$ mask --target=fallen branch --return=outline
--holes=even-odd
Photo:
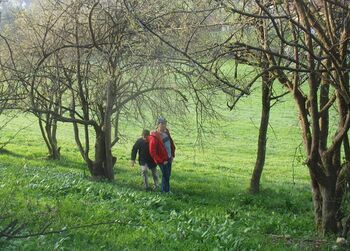
[[[10,223],[2,230],[0,232],[0,239],[2,238],[13,239],[18,239],[48,235],[55,234],[59,234],[73,230],[77,229],[93,227],[103,225],[111,225],[115,224],[128,225],[132,225],[130,221],[124,221],[116,220],[105,222],[101,222],[82,225],[77,226],[73,226],[69,228],[65,227],[59,230],[46,231],[46,230],[51,224],[49,223],[43,227],[42,231],[41,231],[37,233],[31,233],[23,235],[18,235],[18,231],[19,233],[25,226],[24,224],[18,225],[18,222],[19,221],[15,220]],[[135,226],[139,226],[141,225],[132,224]]]

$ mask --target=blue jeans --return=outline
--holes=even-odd
[[[170,192],[170,180],[171,172],[172,162],[170,159],[166,165],[159,165],[162,173],[162,177],[161,192],[164,193],[164,192],[166,193]]]

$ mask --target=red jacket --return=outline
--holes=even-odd
[[[152,132],[148,139],[149,139],[149,146],[150,154],[156,164],[162,164],[166,161],[168,161],[168,155],[162,139],[160,133],[156,132]],[[175,146],[173,141],[170,135],[169,131],[164,132],[167,133],[170,140],[171,146],[172,156],[174,159],[175,155]]]

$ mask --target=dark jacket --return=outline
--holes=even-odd
[[[138,153],[138,160],[140,165],[145,165],[146,163],[148,167],[152,168],[156,167],[156,165],[153,160],[150,154],[149,149],[149,144],[148,139],[139,138],[135,143],[132,149],[131,156],[131,160],[135,161],[137,153]]]
[[[149,137],[149,142],[150,154],[156,164],[162,164],[166,161],[168,161],[168,155],[162,139],[159,133],[157,132],[152,132],[150,136]],[[166,131],[170,140],[171,145],[172,157],[173,159],[175,156],[175,146],[173,140],[170,135],[169,131]]]

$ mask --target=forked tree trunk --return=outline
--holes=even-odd
[[[54,119],[46,120],[45,122],[45,127],[41,118],[39,116],[38,120],[41,133],[48,150],[48,158],[51,159],[56,160],[60,159],[60,147],[58,146],[57,139],[57,121]]]
[[[324,235],[328,233],[337,233],[339,229],[338,230],[338,226],[337,213],[338,213],[340,204],[336,200],[337,196],[336,195],[336,187],[335,182],[331,182],[326,186],[316,185],[316,183],[312,184],[312,191],[313,201],[315,213],[315,221],[318,231]],[[320,188],[318,189],[314,189],[314,185]]]
[[[271,89],[272,82],[269,78],[269,73],[263,75],[262,83],[262,109],[260,126],[259,131],[258,145],[257,152],[257,156],[255,165],[253,173],[251,179],[249,191],[253,193],[258,193],[260,189],[260,182],[261,176],[265,162],[266,155],[266,151],[267,135],[269,120],[270,113]]]
[[[311,170],[310,174],[312,179],[312,195],[315,213],[315,221],[318,231],[323,235],[331,233],[338,233],[341,229],[341,217],[339,217],[341,202],[346,184],[345,180],[346,168],[345,168],[340,171],[340,173],[337,177],[337,174],[332,172],[328,172],[325,180],[319,181],[313,176]],[[323,154],[322,160],[318,162],[313,162],[317,165],[322,165],[324,170],[340,170],[337,159],[337,150],[331,154]],[[312,163],[308,163],[310,170],[314,169],[316,168],[311,166]]]
[[[314,208],[315,222],[318,232],[324,235],[330,233],[337,233],[339,229],[338,226],[339,226],[337,216],[339,209],[340,203],[337,203],[336,197],[336,186],[334,182],[330,183],[326,186],[322,186],[317,183],[314,178],[311,185],[312,189],[312,196]]]

